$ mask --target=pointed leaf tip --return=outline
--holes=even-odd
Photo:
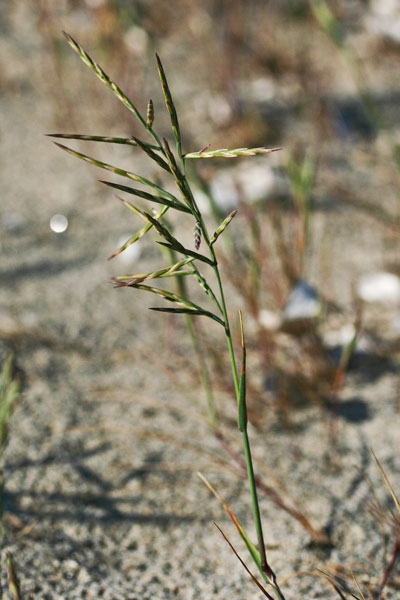
[[[243,350],[245,350],[245,345],[244,328],[242,312],[243,311],[239,310],[240,332],[241,330],[241,345]]]

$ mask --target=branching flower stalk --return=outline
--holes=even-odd
[[[147,224],[110,257],[114,257],[151,230],[155,230],[162,240],[157,243],[171,251],[171,255],[181,255],[181,259],[169,266],[152,272],[135,275],[123,275],[112,279],[116,287],[125,287],[143,290],[161,297],[173,305],[168,307],[150,307],[155,311],[207,317],[223,327],[225,334],[232,371],[233,382],[238,406],[238,426],[242,433],[243,448],[251,495],[254,522],[258,541],[258,550],[248,542],[247,546],[265,581],[270,585],[278,600],[283,600],[283,595],[276,581],[274,573],[267,560],[256,486],[247,427],[246,396],[246,354],[242,318],[240,317],[242,337],[242,365],[240,379],[237,370],[232,335],[221,276],[215,248],[215,244],[234,218],[236,211],[227,216],[211,237],[185,175],[185,161],[197,158],[252,156],[258,154],[268,154],[279,148],[242,148],[231,150],[225,149],[213,151],[207,150],[186,154],[182,153],[182,141],[177,113],[160,58],[156,55],[158,71],[175,141],[176,158],[167,140],[159,137],[153,127],[155,118],[153,102],[147,104],[147,114],[144,118],[134,104],[69,34],[65,34],[67,41],[84,62],[135,116],[155,143],[149,143],[136,138],[113,138],[72,134],[53,134],[54,137],[131,145],[140,149],[164,171],[168,172],[175,182],[180,197],[172,194],[155,183],[135,173],[118,168],[59,144],[62,149],[79,158],[108,171],[137,182],[150,189],[151,193],[138,189],[109,182],[104,183],[128,194],[162,205],[162,209],[154,215],[140,209],[126,200],[120,199],[124,205],[142,218]],[[214,306],[213,311],[194,303],[184,294],[185,287],[177,294],[148,284],[155,278],[183,277],[193,276]],[[192,224],[195,236],[194,249],[186,247],[174,236],[163,217],[170,208],[193,218]],[[217,295],[208,280],[199,270],[205,266],[211,267],[214,273],[218,290]],[[208,250],[208,256],[202,252],[201,245]]]

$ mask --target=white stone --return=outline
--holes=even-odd
[[[210,186],[210,191],[216,203],[221,210],[228,212],[239,207],[240,200],[251,204],[270,197],[281,189],[281,182],[277,173],[267,162],[268,158],[264,157],[265,158],[257,160],[243,162],[233,168],[229,168],[221,171],[212,179]]]
[[[391,319],[390,324],[390,331],[395,334],[398,335],[400,335],[400,315],[398,314]]]
[[[51,217],[50,222],[50,227],[53,232],[58,233],[62,233],[66,231],[68,227],[68,218],[61,214],[56,214]]]
[[[231,169],[227,169],[218,173],[211,183],[210,190],[215,202],[221,210],[228,212],[238,208],[239,204],[239,192],[234,182],[233,173],[234,173]]]
[[[259,311],[258,319],[260,324],[268,330],[271,331],[276,331],[279,329],[281,322],[280,316],[275,312],[265,309]]]
[[[198,188],[194,188],[193,191],[196,202],[197,205],[201,213],[205,215],[210,215],[212,211],[211,212],[210,200],[206,193],[202,191],[202,190]]]
[[[23,229],[26,224],[26,219],[17,212],[6,212],[3,217],[2,220],[4,227],[7,231],[15,233],[19,232]]]
[[[250,203],[270,197],[277,189],[277,177],[274,171],[267,163],[268,158],[264,156],[264,161],[248,161],[247,164],[242,163],[237,172],[237,179],[245,200]]]
[[[293,321],[317,318],[320,315],[322,306],[320,299],[316,291],[305,282],[300,280],[291,291],[289,295],[283,311],[283,317],[285,321]]]
[[[389,305],[395,305],[400,303],[400,278],[392,273],[382,272],[377,272],[375,273],[371,273],[361,276],[357,283],[357,294],[359,298],[365,302]]]
[[[344,324],[341,328],[333,330],[329,330],[324,333],[323,337],[324,343],[328,346],[345,346],[351,342],[354,337],[355,333],[355,328],[353,324]]]
[[[365,24],[368,30],[378,35],[392,39],[395,43],[400,43],[400,5],[399,0],[374,0],[372,3],[370,12],[365,19]]]
[[[132,52],[139,55],[143,55],[146,53],[149,41],[147,32],[143,28],[136,26],[131,26],[126,32],[124,36],[124,42]]]

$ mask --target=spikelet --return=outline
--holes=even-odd
[[[149,99],[147,109],[147,128],[150,129],[151,129],[152,126],[154,121],[154,107],[152,99]]]
[[[185,154],[185,159],[206,158],[214,158],[218,157],[225,158],[234,158],[242,156],[251,156],[261,154],[268,154],[282,149],[278,147],[274,148],[257,147],[259,148],[248,148],[226,149],[226,148],[214,150],[210,150],[204,149],[198,152],[196,152]]]
[[[212,237],[210,241],[210,245],[213,245],[221,234],[222,234],[225,229],[230,223],[235,216],[237,214],[238,210],[234,210],[229,214],[219,226]]]
[[[195,225],[194,232],[194,244],[196,252],[198,250],[199,250],[201,243],[201,223],[198,221],[197,220]]]

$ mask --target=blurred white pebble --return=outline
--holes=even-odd
[[[136,26],[131,26],[126,32],[124,36],[124,41],[127,46],[129,50],[138,55],[144,55],[147,50],[149,40],[147,32],[143,28]]]
[[[17,212],[6,212],[2,219],[3,225],[6,230],[13,233],[17,233],[23,230],[26,223],[25,219]]]
[[[376,272],[363,275],[358,280],[356,289],[358,297],[365,302],[389,305],[397,305],[400,301],[400,278],[392,273],[382,272]]]
[[[293,288],[290,293],[283,311],[283,317],[284,321],[294,321],[312,319],[316,318],[321,314],[322,305],[317,292],[304,281],[299,281]]]
[[[399,0],[372,0],[370,8],[365,18],[365,23],[368,30],[376,35],[390,39],[396,43],[400,43],[400,4]]]
[[[56,214],[51,217],[50,222],[50,227],[53,232],[58,233],[62,233],[66,231],[68,227],[68,218],[61,214]]]
[[[239,204],[239,193],[232,176],[232,172],[229,170],[223,170],[217,174],[210,184],[210,190],[214,200],[220,210],[228,212],[238,208]]]
[[[260,161],[254,160],[252,164],[248,162],[239,164],[235,167],[222,170],[213,178],[210,184],[210,190],[215,202],[220,210],[228,212],[238,208],[241,200],[247,203],[253,203],[270,198],[275,194],[283,191],[284,182],[278,171],[266,163],[265,159]]]
[[[270,331],[276,331],[280,328],[281,320],[279,314],[270,310],[263,309],[259,311],[258,319],[261,325]]]
[[[353,324],[345,324],[340,328],[326,331],[323,336],[324,343],[328,346],[345,346],[350,343],[354,336],[356,332],[355,328]]]

